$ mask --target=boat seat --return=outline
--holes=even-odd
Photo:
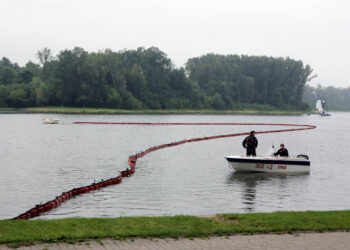
[[[309,159],[308,155],[302,154],[297,155],[298,158],[304,158],[308,160],[309,160]]]

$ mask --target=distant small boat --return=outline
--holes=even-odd
[[[46,119],[42,122],[45,124],[58,124],[60,120],[58,119]]]
[[[321,116],[331,116],[331,114],[325,112],[326,102],[325,100],[317,100],[316,103],[316,108]]]
[[[304,155],[300,155],[296,157],[286,157],[264,156],[227,156],[225,157],[229,163],[230,167],[236,171],[253,172],[259,172],[282,173],[306,173],[310,172],[310,162],[308,156]]]

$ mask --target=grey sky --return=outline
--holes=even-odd
[[[183,66],[187,59],[208,53],[260,55],[290,57],[311,65],[318,77],[311,82],[314,87],[319,83],[324,86],[350,87],[350,1],[344,0],[221,0],[175,0],[171,1],[161,0],[97,0],[0,0],[0,57],[6,56],[12,61],[24,65],[28,60],[37,61],[35,55],[38,50],[48,46],[56,55],[59,51],[79,46],[88,51],[96,51],[110,48],[115,51],[123,49],[135,49],[140,46],[148,47],[155,46],[165,52],[177,66]]]

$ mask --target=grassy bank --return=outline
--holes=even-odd
[[[238,233],[254,233],[281,232],[281,233],[297,231],[317,231],[350,230],[350,209],[349,211],[303,212],[286,212],[264,213],[236,214],[218,215],[214,217],[206,218],[190,216],[156,217],[132,217],[110,218],[84,218],[53,220],[36,220],[24,221],[4,220],[0,221],[0,243],[13,244],[27,244],[33,242],[38,242],[77,241],[87,239],[110,238],[120,239],[134,237],[168,237],[172,238],[185,237],[202,237],[218,235],[230,235]]]
[[[283,115],[299,115],[309,113],[305,111],[281,110],[256,110],[252,109],[230,110],[185,110],[181,109],[177,110],[151,110],[147,109],[143,110],[128,110],[116,109],[94,108],[84,108],[62,107],[34,107],[30,108],[0,108],[0,112],[6,112],[29,113],[40,113],[73,114],[260,114]]]

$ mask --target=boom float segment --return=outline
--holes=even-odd
[[[137,159],[142,157],[151,152],[161,149],[175,146],[187,143],[223,138],[239,136],[249,135],[249,131],[244,133],[228,134],[188,139],[169,143],[151,147],[139,153],[130,156],[128,160],[129,168],[123,171],[116,177],[105,180],[85,186],[76,188],[63,193],[54,199],[42,204],[40,204],[17,216],[12,219],[28,219],[36,217],[45,212],[57,207],[62,203],[72,197],[108,186],[121,183],[123,177],[128,177],[135,173]],[[126,122],[74,122],[74,124],[84,124],[107,125],[192,125],[190,126],[199,125],[213,125],[218,126],[227,125],[236,126],[240,125],[269,126],[280,126],[299,127],[297,128],[264,131],[255,131],[256,134],[272,133],[296,131],[313,129],[317,126],[309,125],[287,124],[255,123],[148,123]]]

